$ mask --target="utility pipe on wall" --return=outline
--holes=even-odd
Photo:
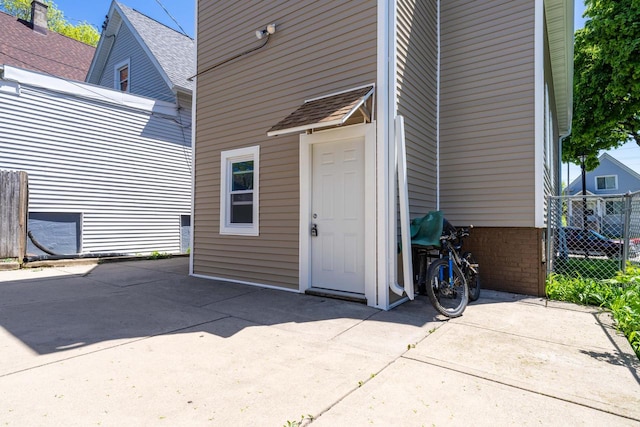
[[[436,210],[440,210],[440,93],[441,71],[441,15],[440,0],[437,0],[437,14],[436,22],[437,42],[436,75]]]

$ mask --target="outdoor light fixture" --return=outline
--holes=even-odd
[[[257,30],[255,33],[257,39],[261,39],[265,37],[266,36],[274,34],[276,31],[276,26],[273,22],[272,24],[268,24],[265,29]]]

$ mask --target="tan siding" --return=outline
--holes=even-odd
[[[199,1],[198,71],[202,72],[217,63],[262,43],[255,38],[254,32],[272,22],[277,23],[277,31],[265,47],[198,76],[197,89],[194,230],[194,273],[204,275],[285,287],[296,289],[298,284],[299,170],[299,137],[295,135],[268,138],[265,131],[299,106],[306,99],[373,82],[376,78],[376,1],[318,1],[292,1],[253,2],[249,8],[242,2],[216,1]],[[224,236],[219,235],[219,213],[220,151],[260,144],[260,237]]]
[[[448,218],[456,223],[486,226],[533,226],[535,205],[534,191],[535,175],[534,110],[534,2],[527,0],[476,1],[466,0],[442,1],[441,136],[441,206]]]
[[[405,116],[405,129],[407,149],[407,161],[410,208],[410,217],[417,217],[435,208],[436,178],[436,67],[437,63],[436,28],[436,1],[400,0],[397,5],[397,72],[398,114]]]

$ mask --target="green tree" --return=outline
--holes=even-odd
[[[617,147],[632,139],[640,146],[640,0],[585,0],[586,7],[585,17],[590,18],[583,29],[578,30],[575,35],[574,53],[574,107],[571,136],[563,144],[563,160],[578,163],[579,155],[584,154],[588,156],[586,163],[587,169],[592,170],[598,164],[597,157],[599,151]]]
[[[75,26],[66,20],[62,11],[58,9],[55,3],[51,0],[40,0],[48,6],[47,20],[49,29],[92,46],[96,46],[99,40],[100,35],[97,29],[87,22],[81,22]],[[24,20],[29,20],[31,13],[31,6],[32,0],[0,0],[0,10]]]

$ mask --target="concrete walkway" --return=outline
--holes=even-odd
[[[613,331],[609,315],[569,304],[548,303],[541,299],[487,291],[457,319],[442,322],[424,297],[386,312],[355,303],[188,277],[186,257],[170,259],[0,272],[0,425],[17,426],[185,426],[288,426],[292,425],[335,426],[448,426],[557,425],[640,426],[640,364],[626,340]]]

